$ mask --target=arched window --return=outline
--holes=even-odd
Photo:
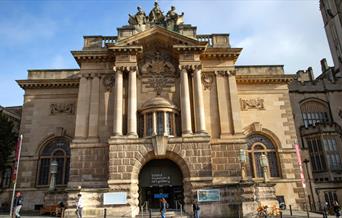
[[[318,101],[312,100],[304,102],[301,106],[300,106],[305,127],[309,127],[307,126],[311,125],[315,126],[317,122],[318,123],[329,123],[330,119],[328,107],[324,104]]]
[[[176,128],[176,120],[179,119],[178,113],[175,106],[173,105],[167,100],[161,97],[156,97],[145,102],[139,112],[139,137],[146,137],[155,135],[176,136],[178,132]]]
[[[56,160],[58,165],[57,167],[56,180],[56,185],[66,185],[68,181],[69,176],[70,160],[70,152],[69,141],[63,137],[59,137],[54,139],[44,146],[40,153],[38,164],[38,169],[37,186],[48,186],[50,179],[50,165],[52,160]]]
[[[248,152],[250,165],[249,174],[251,176],[254,178],[262,178],[263,176],[263,170],[260,163],[260,158],[263,153],[267,156],[269,165],[269,174],[267,174],[271,177],[280,177],[280,173],[279,171],[277,155],[275,147],[271,141],[267,138],[261,135],[255,134],[254,134],[248,137]]]

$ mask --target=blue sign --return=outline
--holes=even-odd
[[[154,194],[154,199],[168,198],[168,194],[164,194],[160,193],[161,194]]]

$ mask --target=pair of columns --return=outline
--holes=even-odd
[[[207,133],[205,126],[205,115],[204,110],[203,95],[201,79],[201,71],[200,66],[194,66],[190,67],[182,66],[180,67],[181,71],[180,75],[181,81],[180,93],[181,103],[181,108],[182,130],[182,135],[187,135],[192,134],[191,110],[190,99],[189,81],[188,76],[188,69],[193,67],[193,74],[194,96],[194,109],[196,116],[196,133]]]
[[[76,122],[75,137],[85,139],[89,138],[98,139],[98,124],[99,120],[98,116],[99,112],[100,90],[100,86],[101,74],[85,74],[81,76],[80,81],[78,98],[77,107],[77,113]]]
[[[137,135],[137,92],[136,71],[136,67],[114,67],[115,74],[114,97],[114,106],[113,129],[113,136],[122,136],[123,134],[122,127],[123,121],[122,117],[123,113],[122,109],[123,107],[123,74],[124,70],[128,71],[128,102],[127,125],[127,135],[136,137]]]

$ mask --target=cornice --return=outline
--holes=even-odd
[[[173,45],[173,47],[176,51],[181,52],[186,52],[190,51],[195,52],[200,52],[200,53],[204,51],[208,47],[205,45],[194,45],[196,46],[192,45]]]
[[[114,61],[115,59],[115,58],[111,51],[110,51],[106,49],[101,49],[99,50],[89,50],[75,51],[71,51],[72,54],[76,60],[79,65],[83,62],[101,62]]]
[[[109,46],[108,48],[109,50],[113,50],[116,53],[135,54],[139,53],[143,51],[143,47],[141,46],[118,46],[112,45],[114,46]]]
[[[21,88],[25,90],[28,89],[47,88],[77,88],[79,85],[79,80],[78,78],[76,79],[45,79],[25,80],[16,80],[16,81]]]
[[[226,59],[237,60],[242,50],[242,48],[207,48],[203,54],[201,54],[201,58],[210,59]]]
[[[236,75],[236,79],[237,83],[244,84],[277,84],[288,83],[292,81],[293,81],[293,77],[290,75]]]

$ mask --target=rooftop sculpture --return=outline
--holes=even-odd
[[[165,17],[163,13],[160,8],[157,0],[156,0],[153,7],[148,16],[147,17],[145,13],[141,7],[137,7],[138,12],[134,15],[129,14],[129,18],[128,22],[130,26],[134,26],[135,29],[140,32],[151,27],[152,26],[157,25],[162,26],[166,28],[171,31],[176,31],[178,30],[177,26],[183,24],[183,18],[184,14],[183,12],[180,16],[176,11],[175,6],[171,6],[171,8],[167,13]]]

